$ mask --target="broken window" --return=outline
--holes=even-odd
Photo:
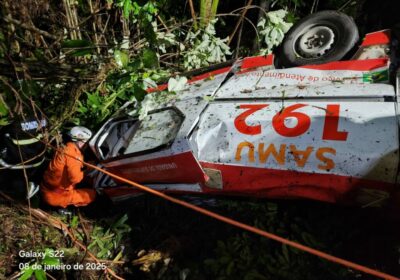
[[[150,150],[166,145],[172,142],[175,138],[183,121],[183,116],[175,109],[167,109],[148,114],[143,120],[139,122],[139,125],[135,133],[129,142],[123,154],[128,154]]]

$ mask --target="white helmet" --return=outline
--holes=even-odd
[[[68,133],[68,135],[71,137],[72,141],[81,141],[85,142],[91,138],[92,134],[92,133],[88,128],[81,126],[74,126]]]

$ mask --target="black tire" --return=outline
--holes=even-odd
[[[335,11],[322,11],[310,15],[302,19],[298,22],[288,31],[282,44],[279,54],[279,59],[284,67],[298,66],[310,64],[318,64],[325,63],[342,59],[355,45],[359,39],[358,29],[353,19],[345,14]]]

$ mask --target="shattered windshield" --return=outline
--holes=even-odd
[[[134,136],[129,142],[124,154],[129,154],[148,150],[156,148],[169,143],[175,138],[179,130],[180,125],[182,124],[183,118],[178,112],[172,109],[160,111],[148,115],[141,121],[139,126]]]

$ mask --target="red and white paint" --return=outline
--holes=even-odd
[[[189,89],[178,94],[178,100],[163,107],[174,106],[185,118],[173,143],[165,149],[109,160],[103,166],[119,175],[141,183],[145,183],[162,190],[181,193],[215,193],[235,195],[282,198],[300,197],[332,202],[351,199],[356,192],[365,189],[387,192],[397,186],[399,159],[399,123],[395,87],[385,82],[377,83],[364,77],[376,73],[387,73],[389,62],[387,57],[361,60],[352,60],[284,69],[274,69],[273,55],[265,57],[251,57],[235,63],[232,68],[223,68],[196,77],[189,81]],[[363,43],[363,47],[379,44],[387,44],[388,32],[379,32],[367,36]],[[112,187],[104,190],[113,198],[124,197],[138,193],[125,188]],[[228,72],[237,69],[227,81]]]

